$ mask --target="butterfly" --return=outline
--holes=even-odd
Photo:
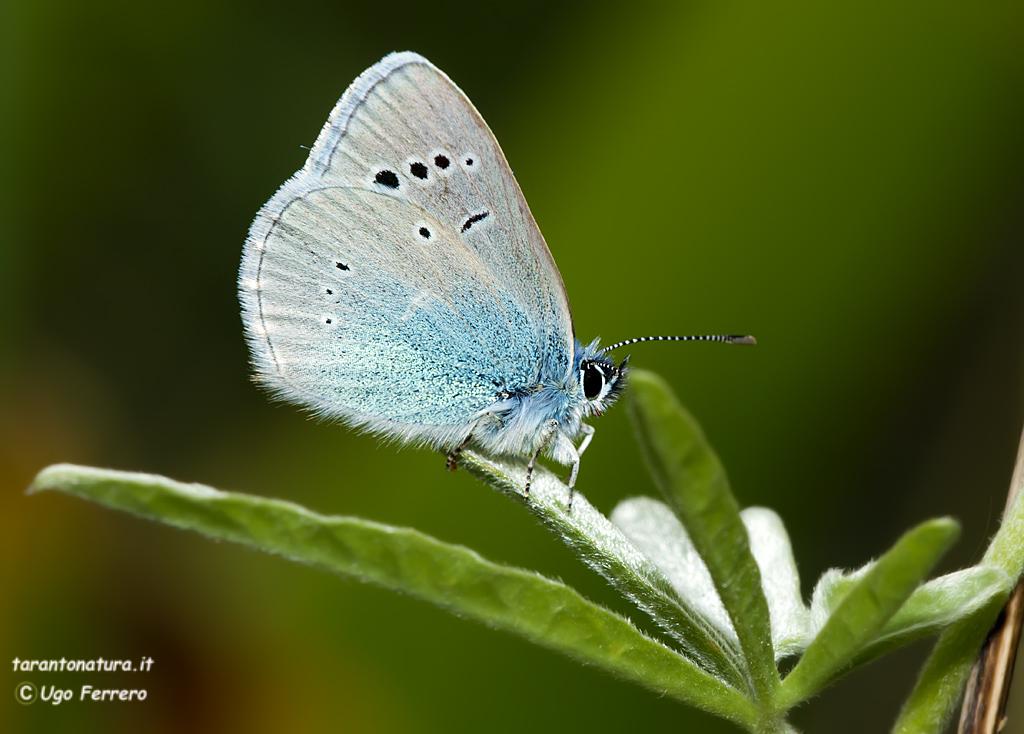
[[[459,451],[471,444],[490,454],[529,457],[524,493],[528,495],[533,467],[542,453],[571,470],[566,484],[574,489],[582,456],[595,431],[584,419],[602,414],[621,394],[626,384],[628,357],[617,363],[607,355],[614,348],[651,339],[702,340],[753,344],[751,336],[645,337],[605,347],[576,340],[568,298],[558,269],[496,139],[468,98],[445,74],[420,55],[394,52],[358,76],[337,103],[304,164],[258,212],[245,244],[239,278],[243,320],[257,378],[278,397],[302,405],[318,414],[394,440],[430,446],[448,454],[447,468],[454,469]]]

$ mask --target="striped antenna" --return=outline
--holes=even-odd
[[[742,345],[755,345],[756,341],[754,337],[747,335],[700,335],[698,336],[655,336],[643,337],[631,339],[617,343],[603,349],[602,352],[608,352],[621,347],[641,342],[654,341],[708,341]]]

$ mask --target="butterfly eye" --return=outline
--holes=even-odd
[[[605,375],[603,370],[598,366],[592,363],[586,363],[581,370],[584,395],[589,400],[593,400],[600,395],[605,386]]]

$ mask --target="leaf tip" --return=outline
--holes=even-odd
[[[947,516],[933,519],[925,524],[925,528],[939,537],[946,544],[952,545],[959,538],[961,531],[961,524],[955,518]]]
[[[49,490],[59,490],[69,481],[69,476],[83,468],[70,464],[62,463],[48,466],[38,473],[26,490],[25,494],[33,494]]]

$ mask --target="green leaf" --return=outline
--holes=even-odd
[[[526,507],[578,554],[583,560],[628,598],[649,614],[684,655],[734,688],[745,687],[744,663],[732,629],[715,624],[700,603],[680,593],[663,572],[636,544],[578,493],[574,496],[571,513],[566,512],[569,489],[544,467],[536,466],[533,474],[529,498],[524,497],[525,469],[523,462],[506,457],[486,458],[472,451],[464,451],[459,462],[479,478]]]
[[[749,672],[748,685],[755,700],[767,709],[772,707],[780,681],[774,662],[770,614],[757,564],[751,552],[750,541],[722,466],[695,421],[682,407],[663,380],[649,372],[635,370],[631,373],[630,410],[642,452],[656,484],[682,523],[708,570],[738,638]]]
[[[919,587],[888,622],[883,629],[852,661],[852,669],[918,639],[941,632],[956,622],[976,614],[987,606],[992,599],[1004,594],[1009,580],[1001,570],[984,566],[975,566],[934,579]],[[845,596],[874,564],[845,575],[833,570],[826,572],[815,589],[812,605],[812,616],[815,632],[818,632]]]
[[[938,734],[945,729],[963,692],[966,681],[978,652],[1007,598],[1008,592],[991,598],[978,613],[952,626],[943,633],[926,663],[910,696],[904,704],[893,730],[899,734]]]
[[[926,662],[913,691],[903,708],[893,730],[902,734],[915,734],[919,732],[939,732],[950,719],[959,700],[978,652],[1014,585],[1024,572],[1024,505],[1021,493],[1004,519],[980,565],[994,567],[1001,571],[1007,579],[1005,589],[976,614],[954,624],[942,634],[932,654]],[[1024,474],[1018,470],[1014,476],[1020,481]]]
[[[738,637],[718,596],[707,568],[694,547],[681,523],[668,506],[651,497],[636,497],[622,501],[613,511],[611,520],[625,535],[662,573],[679,598],[687,600],[697,612],[730,640],[740,661]]]
[[[954,520],[942,518],[926,522],[905,534],[895,546],[869,568],[847,592],[783,683],[780,707],[789,708],[814,695],[841,671],[847,668],[883,630],[886,624],[896,613],[930,571],[940,556],[946,551],[959,535],[959,526]]]
[[[811,635],[810,614],[801,597],[800,578],[787,532],[780,517],[770,509],[758,507],[750,507],[741,511],[740,515],[749,535],[752,553],[760,570],[763,588],[770,614],[773,645],[776,660],[804,651]]]
[[[29,491],[56,489],[140,516],[223,540],[228,540],[418,597],[458,614],[510,632],[681,701],[751,728],[757,712],[744,696],[663,645],[642,634],[625,619],[583,598],[573,589],[529,571],[496,564],[463,547],[446,544],[417,531],[351,518],[322,516],[291,503],[219,491],[202,485],[179,483],[159,476],[59,465],[43,470]]]
[[[710,574],[678,518],[667,505],[650,497],[635,497],[621,502],[612,513],[612,520],[626,535],[664,574],[681,598],[686,599],[706,618],[725,633],[738,645],[738,639],[714,586]],[[800,597],[800,582],[788,537],[781,520],[773,511],[763,508],[748,508],[739,513],[751,540],[751,550],[761,572],[763,587],[770,611],[773,642],[777,658],[804,650],[809,634],[809,614]]]

